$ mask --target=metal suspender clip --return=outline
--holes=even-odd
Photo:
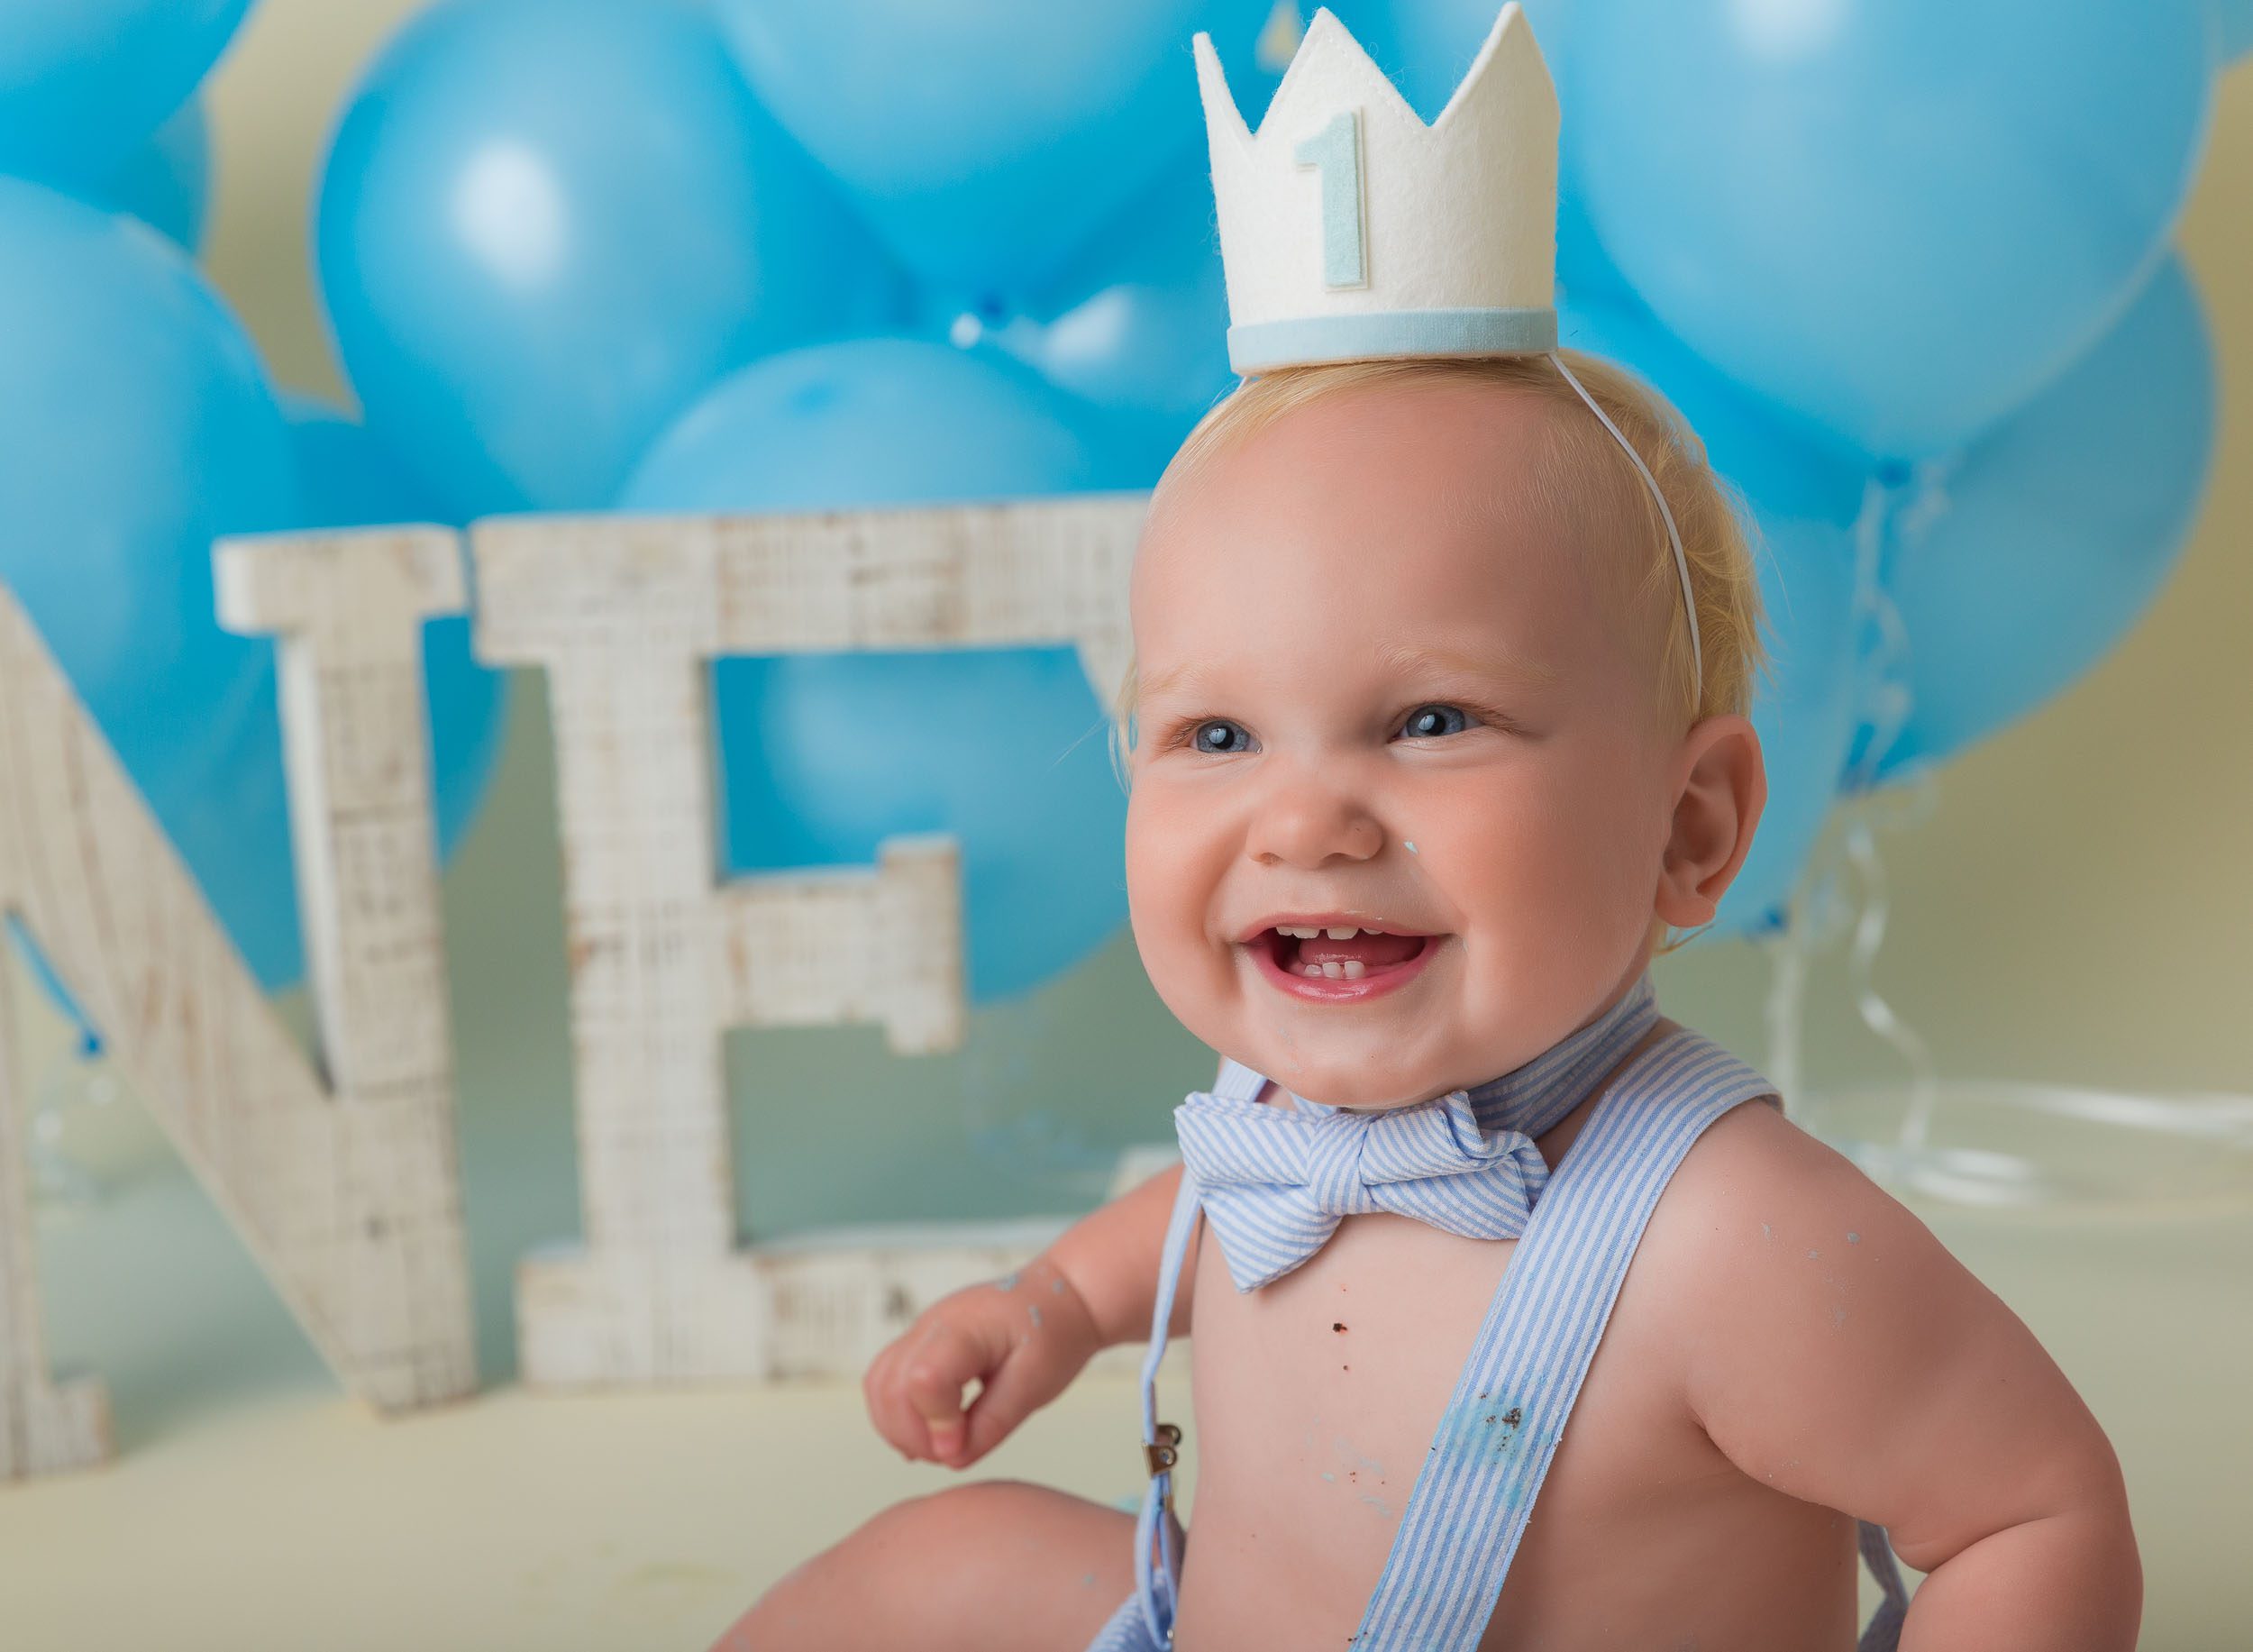
[[[1174,1467],[1179,1460],[1179,1447],[1182,1433],[1176,1425],[1162,1422],[1155,1426],[1155,1441],[1144,1444],[1143,1449],[1148,1472],[1154,1477]]]

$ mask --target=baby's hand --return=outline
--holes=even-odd
[[[1017,1273],[954,1291],[929,1306],[902,1335],[877,1355],[863,1378],[864,1395],[876,1429],[906,1456],[966,1469],[1002,1439],[1026,1417],[1063,1390],[1102,1345],[1099,1332],[1085,1301],[1044,1254]],[[965,1416],[960,1401],[964,1386],[975,1377],[981,1388]]]

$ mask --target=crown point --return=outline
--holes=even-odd
[[[1291,112],[1356,103],[1382,106],[1421,126],[1421,120],[1346,25],[1325,6],[1317,10],[1274,90],[1256,131],[1265,134],[1272,124],[1296,129],[1300,123]]]
[[[1209,133],[1215,136],[1222,130],[1230,130],[1247,144],[1252,135],[1229,88],[1223,66],[1209,32],[1200,31],[1193,36],[1192,50]]]
[[[1331,50],[1342,46],[1365,57],[1366,53],[1347,26],[1327,7],[1318,7],[1300,39],[1299,56]]]
[[[1508,0],[1452,96],[1432,124],[1436,132],[1449,124],[1460,109],[1482,100],[1521,113],[1537,108],[1546,112],[1549,126],[1554,130],[1558,117],[1554,85],[1530,23],[1517,0]]]

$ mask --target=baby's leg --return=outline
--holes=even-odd
[[[990,1480],[964,1483],[895,1505],[780,1579],[716,1645],[712,1652],[850,1652],[911,1647],[916,1652],[1082,1652],[1133,1589],[1134,1515],[1049,1488],[1019,1481]]]

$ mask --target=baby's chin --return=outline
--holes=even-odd
[[[1397,1050],[1388,1053],[1338,1051],[1307,1059],[1304,1054],[1270,1047],[1234,1057],[1306,1100],[1357,1110],[1380,1111],[1409,1107],[1457,1089],[1435,1063],[1404,1059]]]

